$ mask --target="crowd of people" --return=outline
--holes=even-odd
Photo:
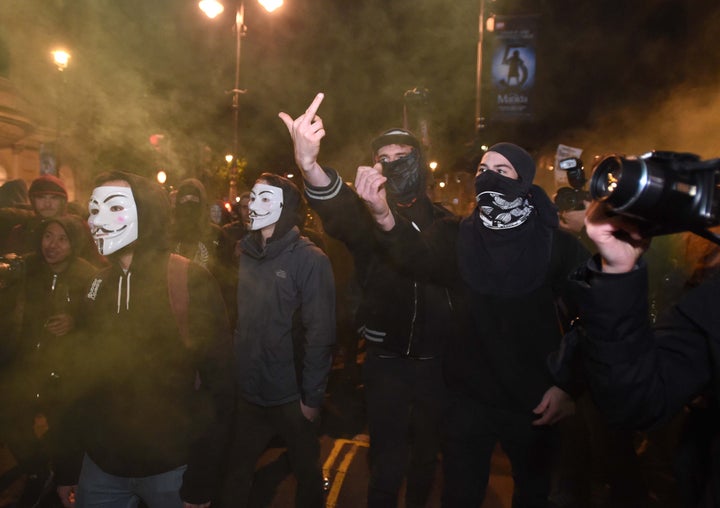
[[[602,203],[584,202],[581,209],[560,213],[546,192],[535,183],[536,164],[526,149],[509,142],[496,143],[482,155],[475,172],[476,207],[461,218],[429,198],[430,174],[420,140],[406,129],[390,128],[371,141],[372,164],[358,166],[353,185],[343,181],[339,172],[318,162],[325,126],[318,112],[324,96],[320,93],[301,115],[278,114],[288,130],[303,184],[265,172],[238,199],[238,218],[230,223],[199,179],[184,179],[171,195],[157,183],[134,173],[115,170],[99,174],[86,206],[71,206],[62,178],[44,174],[29,184],[14,179],[0,187],[0,405],[0,440],[17,464],[0,476],[0,486],[23,485],[3,507],[77,507],[226,508],[250,506],[257,461],[275,436],[287,447],[297,507],[321,507],[325,505],[318,430],[335,352],[364,345],[361,382],[370,443],[367,505],[372,508],[429,506],[432,487],[442,488],[442,507],[480,507],[486,498],[493,454],[499,444],[510,461],[514,483],[512,507],[651,506],[654,501],[640,470],[636,441],[648,438],[643,432],[690,411],[686,426],[704,433],[678,446],[678,506],[709,506],[720,498],[718,471],[714,464],[719,323],[713,309],[717,292],[716,249],[707,249],[689,281],[684,299],[679,288],[649,283],[647,263],[659,258],[629,219],[610,214]],[[336,275],[340,261],[330,254],[332,242],[340,243],[350,259],[357,301],[348,312]],[[322,233],[307,225],[308,209],[319,218]],[[669,315],[650,307],[661,300]],[[345,330],[358,330],[349,346]],[[434,486],[440,467],[442,484]]]

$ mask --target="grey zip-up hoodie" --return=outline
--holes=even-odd
[[[335,290],[332,270],[328,257],[308,239],[301,236],[296,226],[280,237],[269,241],[263,249],[258,240],[258,234],[247,235],[241,242],[242,252],[239,263],[238,304],[238,319],[234,334],[236,372],[239,392],[249,402],[263,406],[276,406],[300,399],[309,407],[319,407],[322,402],[332,361],[332,350],[335,343]]]

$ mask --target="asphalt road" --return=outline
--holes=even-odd
[[[323,418],[321,441],[321,458],[324,476],[327,480],[326,508],[365,508],[368,479],[368,452],[369,440],[365,423],[361,387],[338,380],[337,374],[331,381]],[[286,454],[282,444],[278,442],[267,450],[259,462],[253,493],[252,508],[285,508],[293,506],[295,481],[290,472]],[[493,458],[491,479],[486,500],[481,508],[511,508],[512,484],[509,463],[499,448]],[[428,508],[439,507],[442,478],[440,465]],[[401,492],[400,506],[404,506]]]

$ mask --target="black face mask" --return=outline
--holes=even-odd
[[[509,202],[520,197],[524,197],[528,191],[525,184],[520,180],[515,180],[501,175],[494,171],[486,170],[475,178],[475,186],[476,196],[484,192],[493,191],[502,194]]]
[[[175,225],[174,223],[175,237],[186,240],[192,240],[196,239],[202,228],[200,220],[202,209],[200,203],[184,203],[176,206],[174,213]]]
[[[424,182],[424,172],[420,167],[418,153],[417,149],[413,149],[411,153],[406,156],[391,162],[382,162],[383,174],[388,180],[385,185],[386,190],[390,198],[394,201],[401,204],[406,204],[410,203],[418,197],[423,190]]]

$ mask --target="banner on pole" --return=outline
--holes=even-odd
[[[490,61],[490,78],[488,98],[491,119],[502,122],[532,119],[536,72],[537,16],[495,16]]]

